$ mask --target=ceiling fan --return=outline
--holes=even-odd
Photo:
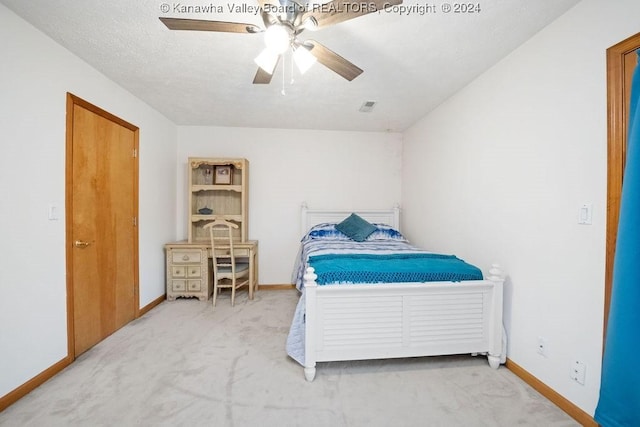
[[[264,28],[253,24],[162,17],[158,18],[171,30],[183,30],[254,34],[264,32],[266,48],[254,59],[258,67],[253,84],[269,84],[282,54],[290,48],[293,50],[293,58],[302,74],[317,61],[349,81],[360,75],[364,71],[341,56],[314,40],[299,40],[298,36],[305,30],[316,30],[396,5],[401,4],[403,0],[333,0],[323,4],[305,6],[293,0],[258,0],[260,7]]]

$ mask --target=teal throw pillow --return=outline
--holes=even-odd
[[[367,237],[377,230],[377,227],[362,218],[353,212],[350,216],[335,226],[335,228],[343,233],[353,240],[360,242],[365,241]]]

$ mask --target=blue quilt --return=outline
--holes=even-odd
[[[446,281],[483,280],[482,271],[474,266],[465,262],[453,255],[426,253],[364,254],[328,254],[309,256],[309,263],[314,269],[318,277],[316,281],[319,285],[331,283],[382,283]]]

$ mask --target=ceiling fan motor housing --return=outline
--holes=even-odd
[[[278,17],[279,22],[290,22],[293,26],[297,24],[296,20],[305,10],[304,6],[296,2],[292,1],[285,0],[279,4],[274,4],[268,2],[262,5],[263,11],[269,14]]]

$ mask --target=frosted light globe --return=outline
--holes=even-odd
[[[289,48],[291,41],[291,36],[290,32],[284,26],[280,25],[272,25],[266,30],[264,39],[267,47],[270,51],[279,55],[285,52]]]

